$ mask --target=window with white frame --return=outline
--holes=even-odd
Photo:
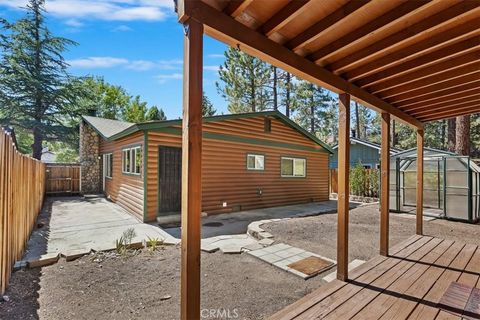
[[[300,158],[286,157],[282,157],[281,160],[281,176],[284,177],[306,177],[306,159]]]
[[[253,170],[264,171],[265,161],[264,155],[254,154],[247,154],[247,169],[249,170]]]
[[[141,167],[142,157],[141,148],[142,147],[138,146],[136,147],[126,148],[122,150],[122,171],[123,173],[140,175],[141,171]]]
[[[104,155],[104,159],[105,165],[104,163],[105,173],[105,177],[110,178],[112,178],[113,159],[113,154],[111,153]]]

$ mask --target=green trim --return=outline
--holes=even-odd
[[[147,184],[148,178],[148,172],[147,168],[148,162],[148,130],[144,130],[144,136],[143,157],[143,186],[144,190],[143,195],[143,220],[145,223],[148,219],[147,197],[148,193],[147,190],[148,182]]]
[[[263,112],[259,112],[238,114],[221,115],[202,118],[204,123],[238,119],[244,119],[258,117],[274,117],[300,133],[323,148],[329,153],[333,153],[333,150],[326,144],[321,141],[316,137],[301,127],[293,121],[278,111],[267,111]],[[107,138],[103,135],[92,125],[85,119],[84,120],[88,123],[105,139],[109,141],[116,140],[129,135],[138,131],[165,129],[163,128],[170,127],[182,124],[182,120],[154,121],[135,124],[119,133]]]

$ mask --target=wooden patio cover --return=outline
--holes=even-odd
[[[185,27],[184,110],[182,232],[182,319],[195,319],[199,317],[200,216],[201,206],[201,121],[203,33],[281,68],[295,75],[339,94],[339,184],[337,258],[339,279],[348,280],[348,177],[350,97],[382,114],[382,182],[381,229],[380,254],[388,255],[388,215],[389,129],[391,116],[417,129],[417,139],[419,164],[417,182],[417,233],[422,234],[423,172],[423,128],[425,122],[480,112],[480,0],[201,0],[177,0],[176,7],[180,21]]]

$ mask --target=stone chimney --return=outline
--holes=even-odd
[[[80,145],[79,149],[81,169],[81,192],[84,194],[101,193],[101,165],[99,149],[100,138],[97,132],[89,125],[82,120],[80,126]]]

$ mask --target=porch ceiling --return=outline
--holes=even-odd
[[[356,100],[376,110],[390,113],[398,119],[421,129],[424,122],[480,112],[480,0],[388,0],[276,0],[272,1],[256,0],[178,0],[177,9],[180,21],[185,21],[190,17],[204,24],[206,34],[214,38],[262,59],[307,80],[339,93],[347,92]]]

